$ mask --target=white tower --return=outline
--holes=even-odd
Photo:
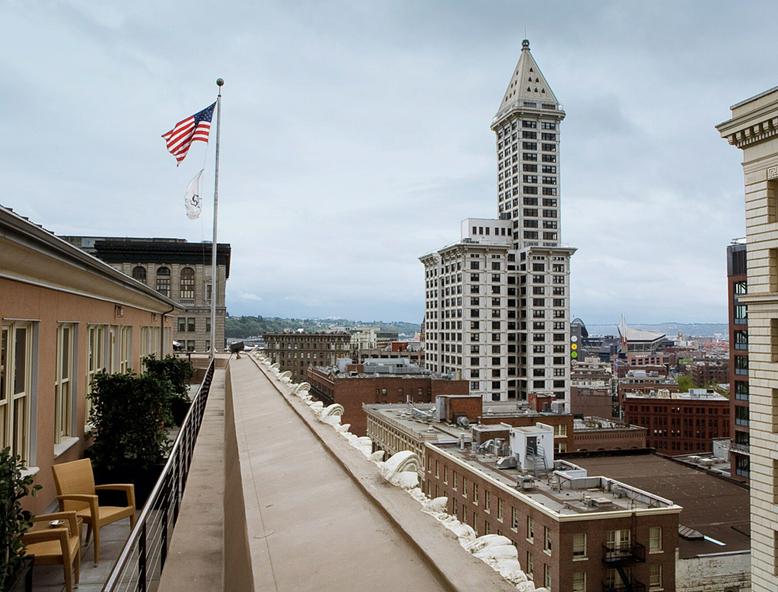
[[[426,271],[425,357],[429,370],[458,374],[470,381],[471,392],[482,394],[486,400],[526,399],[529,392],[550,393],[569,404],[570,381],[569,364],[570,317],[569,308],[570,257],[576,249],[561,246],[559,143],[559,125],[566,116],[529,50],[529,42],[524,39],[520,57],[490,128],[496,133],[498,172],[498,219],[468,219],[463,222],[460,242],[420,258]]]

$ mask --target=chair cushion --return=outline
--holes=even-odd
[[[26,546],[26,553],[35,557],[35,564],[50,564],[52,563],[59,564],[63,563],[63,557],[61,543],[57,540],[33,543]],[[80,545],[80,536],[69,536],[69,540],[71,557],[75,557]]]
[[[99,506],[99,519],[100,523],[105,524],[116,521],[129,516],[133,514],[134,510],[133,506]],[[91,513],[89,508],[78,510],[77,515],[83,519],[87,523],[91,522]]]

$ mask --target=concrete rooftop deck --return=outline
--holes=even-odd
[[[485,564],[462,549],[453,534],[441,527],[433,517],[423,514],[418,503],[401,490],[382,481],[375,466],[327,426],[318,422],[305,404],[289,393],[289,387],[268,375],[248,356],[232,360],[226,374],[224,416],[219,415],[220,398],[216,380],[208,403],[181,512],[160,588],[164,592],[199,589],[208,581],[207,590],[303,592],[367,590],[374,592],[405,590],[476,590],[506,591],[516,589]],[[223,527],[223,548],[218,549],[213,534]],[[221,588],[214,584],[224,574]]]

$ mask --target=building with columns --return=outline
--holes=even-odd
[[[161,294],[181,303],[184,309],[177,314],[173,330],[173,338],[186,352],[209,352],[211,344],[211,286],[212,282],[211,263],[211,242],[190,242],[183,239],[62,236],[65,240],[102,260],[136,280],[151,287]],[[230,244],[218,243],[217,251],[216,351],[222,351],[225,346],[226,282],[229,277],[231,253]]]
[[[752,591],[757,592],[774,591],[778,585],[778,275],[778,86],[732,106],[730,119],[716,126],[721,135],[732,145],[742,150],[745,191],[747,294],[738,295],[738,304],[747,305],[748,347],[748,377],[747,390],[740,394],[748,397],[749,436],[748,442],[751,501],[751,561]]]
[[[570,391],[569,349],[570,333],[570,259],[575,250],[561,243],[560,190],[560,124],[566,115],[530,52],[529,41],[523,40],[521,54],[491,127],[496,136],[498,217],[494,219],[467,219],[462,222],[460,241],[419,258],[425,267],[425,366],[433,372],[452,373],[470,381],[470,391],[492,401],[526,398],[530,392],[551,394],[569,405]]]

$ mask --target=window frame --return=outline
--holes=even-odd
[[[74,323],[58,323],[56,335],[55,375],[54,387],[55,397],[54,444],[61,444],[66,438],[75,436],[75,418],[76,410],[74,404],[77,400],[76,359],[77,353],[77,336],[78,326]],[[67,342],[67,359],[63,359],[64,348]],[[63,375],[67,370],[67,376]]]
[[[34,323],[29,321],[10,321],[2,324],[0,328],[0,361],[3,355],[2,350],[5,343],[5,354],[4,363],[0,362],[3,368],[0,379],[3,383],[0,392],[0,408],[3,412],[0,417],[0,447],[11,447],[11,454],[18,454],[29,466],[32,453],[32,440],[30,411],[34,397],[34,388],[32,372],[35,334]],[[24,352],[23,389],[16,393],[18,353],[17,349],[18,331],[25,331]],[[17,406],[22,406],[22,430],[17,430]]]

